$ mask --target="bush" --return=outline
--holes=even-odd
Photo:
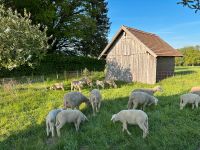
[[[41,62],[36,68],[32,69],[31,67],[27,66],[21,66],[10,71],[4,68],[3,67],[0,71],[0,77],[11,77],[37,75],[45,75],[58,73],[62,73],[65,71],[73,71],[82,70],[85,68],[86,68],[90,71],[94,71],[92,70],[99,71],[103,71],[105,66],[105,61],[103,60],[98,60],[94,58],[85,57],[79,56],[68,56],[61,54],[48,54],[48,55],[44,57],[44,58]]]

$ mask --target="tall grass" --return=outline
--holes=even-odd
[[[45,87],[57,81],[56,80],[43,83],[35,83],[30,85],[26,84],[20,85],[16,87],[11,91],[7,92],[0,88],[0,149],[38,149],[71,149],[117,149],[160,150],[197,150],[200,146],[200,110],[197,109],[193,110],[189,106],[182,110],[179,110],[179,96],[184,93],[188,92],[192,86],[200,85],[200,69],[196,67],[179,68],[175,71],[186,71],[191,70],[193,74],[179,75],[164,80],[157,84],[162,86],[164,90],[162,93],[155,93],[159,100],[159,105],[150,107],[145,110],[149,117],[149,136],[145,139],[142,138],[142,132],[138,126],[130,125],[127,127],[133,135],[130,136],[122,132],[122,123],[113,123],[110,121],[112,114],[116,113],[123,109],[127,109],[127,103],[129,94],[134,88],[147,87],[152,87],[156,85],[149,85],[138,83],[118,83],[119,88],[115,89],[107,89],[101,90],[103,97],[102,107],[99,114],[95,117],[92,116],[92,109],[87,107],[81,106],[83,113],[85,113],[89,120],[80,126],[80,131],[76,132],[73,124],[66,124],[61,131],[61,138],[57,138],[46,137],[45,126],[45,118],[49,110],[62,106],[63,95],[70,91],[70,81],[64,81],[66,87],[66,91],[50,91],[45,89]],[[93,78],[97,79],[102,77],[103,73],[96,73]],[[84,89],[83,92],[88,97],[90,89]]]

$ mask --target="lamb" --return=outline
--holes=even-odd
[[[76,130],[77,132],[79,129],[79,127],[80,123],[86,121],[84,120],[88,120],[87,118],[81,111],[77,110],[67,109],[68,110],[64,110],[57,114],[56,119],[56,126],[57,134],[60,138],[61,133],[60,135],[60,130],[64,125],[66,123],[74,123]]]
[[[200,87],[198,86],[196,87],[192,87],[190,91],[191,93],[196,94],[200,96]]]
[[[184,94],[180,96],[180,109],[182,110],[185,106],[185,105],[189,103],[190,104],[192,104],[192,109],[194,109],[194,106],[195,104],[197,109],[198,107],[198,103],[200,103],[200,96],[196,94],[190,93],[186,93],[188,94]]]
[[[144,92],[132,92],[129,98],[128,105],[128,109],[132,109],[130,108],[136,109],[139,104],[142,105],[143,105],[143,111],[146,105],[148,105],[149,106],[153,104],[157,105],[158,101],[159,100],[155,97]]]
[[[55,136],[54,131],[55,126],[56,122],[56,117],[58,113],[62,111],[62,109],[55,109],[51,110],[48,114],[46,118],[46,128],[47,136],[49,136],[50,131],[52,133],[52,137],[54,137]]]
[[[64,108],[65,110],[68,106],[69,107],[73,109],[75,108],[79,109],[80,104],[84,102],[87,104],[88,107],[90,104],[89,99],[81,93],[79,92],[70,92],[64,95]]]
[[[145,138],[147,136],[148,132],[148,117],[146,113],[141,110],[137,110],[133,109],[134,110],[123,110],[116,114],[112,115],[111,121],[115,122],[118,121],[119,121],[123,123],[123,127],[122,131],[126,130],[129,135],[130,135],[132,134],[128,131],[127,127],[127,123],[130,124],[135,124],[139,126],[143,131],[143,138]]]
[[[99,86],[103,88],[104,90],[105,84],[104,86],[104,81],[96,80],[96,85],[99,90]]]
[[[50,90],[63,90],[64,92],[64,84],[62,83],[55,83],[54,85],[50,87]]]
[[[94,117],[95,115],[95,111],[98,112],[99,112],[99,111],[101,104],[102,97],[100,91],[98,89],[94,89],[90,92],[90,96],[89,100],[92,106],[93,112]]]
[[[71,84],[71,91],[74,90],[79,90],[79,92],[81,92],[81,88],[82,88],[84,83],[81,81],[72,81]]]
[[[158,91],[162,92],[163,90],[161,86],[157,86],[151,89],[136,89],[132,91],[135,92],[144,92],[148,94],[152,95],[156,92]]]

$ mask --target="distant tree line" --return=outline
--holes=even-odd
[[[109,31],[110,25],[109,19],[107,15],[108,12],[107,3],[105,0],[27,0],[0,0],[0,4],[2,4],[7,8],[11,8],[17,11],[23,15],[24,9],[31,13],[30,19],[32,20],[32,24],[40,24],[40,30],[44,30],[46,25],[48,27],[47,34],[48,36],[53,35],[53,38],[48,42],[51,43],[53,39],[54,41],[52,48],[48,49],[48,53],[62,52],[68,55],[96,56],[98,56],[107,44],[107,36]]]
[[[183,57],[177,57],[176,60],[176,65],[179,66],[199,66],[200,64],[200,46],[192,46],[188,47],[185,47],[178,50],[183,54]]]

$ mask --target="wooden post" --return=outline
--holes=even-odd
[[[78,70],[77,69],[77,79],[79,75]]]
[[[66,71],[64,71],[64,78],[66,81]]]
[[[56,73],[56,77],[58,80],[59,77],[57,71]]]

